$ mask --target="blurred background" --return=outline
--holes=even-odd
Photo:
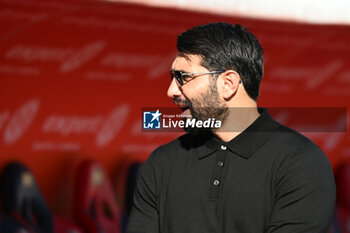
[[[165,93],[170,82],[169,68],[176,54],[176,39],[178,34],[196,25],[220,21],[244,25],[258,37],[264,49],[265,72],[261,86],[260,106],[274,108],[315,108],[343,110],[343,114],[322,123],[318,130],[300,130],[322,148],[328,157],[338,178],[337,185],[341,188],[338,206],[339,212],[331,232],[350,232],[350,165],[350,136],[348,124],[350,101],[350,2],[346,0],[320,1],[234,0],[160,0],[90,1],[0,0],[0,171],[2,171],[1,210],[0,232],[10,233],[19,226],[30,232],[50,232],[38,213],[21,216],[24,208],[41,209],[31,202],[24,207],[21,201],[25,196],[39,201],[55,227],[53,231],[61,233],[73,228],[76,232],[122,232],[127,219],[134,182],[139,166],[155,148],[179,136],[182,132],[142,132],[142,107],[175,107]],[[277,113],[273,115],[280,122],[295,129],[298,124],[287,113]],[[15,199],[16,204],[6,205]],[[104,207],[97,207],[100,200]],[[322,124],[330,127],[323,129]]]

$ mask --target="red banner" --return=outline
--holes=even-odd
[[[90,157],[98,159],[111,175],[119,161],[126,156],[131,159],[145,159],[154,148],[177,137],[180,133],[152,133],[142,132],[141,108],[146,107],[173,107],[172,101],[165,94],[170,81],[169,69],[176,52],[176,38],[179,33],[198,24],[220,21],[244,24],[259,38],[265,51],[265,73],[261,88],[260,106],[277,107],[350,107],[350,65],[349,54],[350,26],[322,26],[229,17],[161,8],[154,8],[138,5],[107,2],[0,0],[0,166],[11,160],[20,160],[32,169],[44,194],[52,205],[61,206],[57,202],[57,190],[68,185],[70,176],[69,172],[81,158]],[[333,166],[350,156],[350,135],[348,129],[343,132],[306,132],[327,154]],[[292,125],[287,115],[280,114],[275,117],[284,124]]]

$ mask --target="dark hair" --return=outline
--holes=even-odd
[[[238,24],[234,25],[227,23],[212,23],[210,24],[197,26],[184,32],[178,36],[177,43],[177,47],[180,56],[185,56],[190,54],[195,55],[200,55],[202,58],[202,63],[201,65],[212,71],[228,70],[231,69],[236,71],[241,77],[244,86],[248,94],[252,99],[257,100],[259,93],[259,88],[263,73],[263,50],[257,38],[243,26]]]

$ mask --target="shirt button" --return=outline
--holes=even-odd
[[[227,148],[225,145],[221,145],[221,149],[224,150],[228,149]]]
[[[218,164],[219,167],[223,167],[224,163],[221,161],[219,161]]]
[[[216,186],[218,186],[220,183],[220,181],[218,180],[214,180],[213,184]]]

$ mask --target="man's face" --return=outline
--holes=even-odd
[[[182,86],[174,79],[172,80],[168,90],[168,96],[173,99],[174,103],[183,109],[183,115],[190,115],[195,119],[204,121],[210,118],[214,118],[216,120],[222,120],[222,125],[227,116],[228,110],[225,103],[221,98],[217,88],[216,81],[210,74],[200,75],[196,76]],[[187,73],[205,73],[210,71],[201,65],[201,57],[197,55],[190,55],[187,57],[177,56],[174,61],[171,70],[180,71]],[[203,131],[202,129],[196,129],[190,128],[185,130],[190,133],[197,134]]]

